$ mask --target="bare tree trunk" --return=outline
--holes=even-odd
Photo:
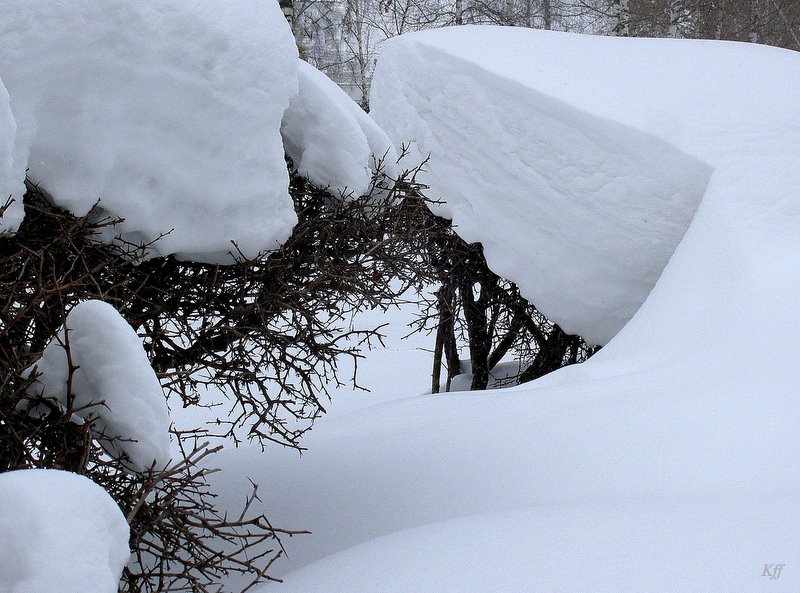
[[[513,0],[505,0],[504,13],[504,24],[512,27],[515,23],[514,14],[514,9]]]
[[[293,34],[297,34],[294,28],[294,15],[293,0],[279,0],[279,5],[284,15],[292,30]]]
[[[629,0],[612,0],[611,10],[612,20],[612,27],[611,36],[629,36],[630,32],[629,24],[630,20],[629,4]]]
[[[472,376],[471,390],[483,390],[487,388],[489,376],[488,362],[491,346],[491,337],[487,330],[487,321],[485,305],[480,296],[476,298],[473,292],[473,280],[469,274],[462,274],[459,278],[459,289],[462,300],[462,305],[468,334]]]
[[[722,34],[724,22],[726,4],[726,0],[717,0],[715,7],[715,17],[716,21],[715,28],[715,40],[722,40]]]
[[[772,0],[772,3],[774,6],[786,27],[786,28],[793,40],[798,50],[800,50],[800,38],[797,33],[793,29],[791,24],[785,13],[779,4],[777,0]]]
[[[682,4],[681,0],[670,0],[669,5],[669,28],[668,33],[669,37],[675,38],[680,37],[680,31],[679,26],[682,10]]]
[[[758,25],[759,17],[758,4],[758,0],[749,0],[748,9],[749,7],[749,28],[748,41],[752,43],[759,43]]]
[[[551,0],[542,0],[543,18],[543,28],[546,30],[550,30],[552,27],[552,7]]]
[[[578,337],[566,334],[558,325],[554,325],[553,328],[544,345],[541,346],[538,354],[531,365],[520,375],[519,382],[524,383],[534,380],[561,367],[564,357],[572,348],[574,343],[577,343]]]
[[[463,25],[463,0],[455,0],[455,25]]]

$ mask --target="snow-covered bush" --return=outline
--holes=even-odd
[[[134,559],[122,578],[125,591],[214,590],[221,573],[239,571],[261,579],[278,551],[276,532],[261,514],[245,513],[237,520],[216,512],[206,480],[211,437],[273,441],[294,447],[322,409],[324,385],[335,378],[338,356],[359,356],[354,343],[369,343],[378,333],[348,329],[347,314],[361,307],[387,306],[402,290],[422,281],[413,271],[415,251],[399,237],[402,196],[388,189],[395,153],[388,139],[363,111],[313,68],[299,65],[290,31],[275,2],[232,0],[199,3],[174,0],[68,0],[56,3],[5,2],[0,27],[0,321],[0,471],[31,467],[68,469],[93,479],[113,496],[130,523]],[[169,450],[165,394],[174,406],[201,404],[207,389],[220,390],[229,403],[213,429],[175,430]],[[314,184],[287,171],[284,145]],[[298,69],[303,85],[298,97]]]
[[[459,383],[472,390],[483,390],[489,386],[494,370],[511,356],[515,357],[517,370],[511,374],[504,370],[504,385],[530,381],[561,367],[583,361],[594,353],[595,349],[587,345],[579,336],[566,334],[558,325],[551,322],[533,305],[523,298],[516,284],[499,276],[489,268],[481,243],[468,243],[459,236],[451,221],[436,215],[426,209],[423,215],[427,221],[423,237],[420,263],[437,282],[438,287],[417,321],[419,326],[435,332],[431,389],[435,393],[441,390],[450,391],[455,377],[462,374]],[[468,351],[468,361],[459,359],[462,346]],[[442,381],[441,372],[443,362],[446,369],[446,378]]]
[[[152,467],[162,469],[169,463],[169,417],[163,392],[135,331],[112,306],[99,300],[80,302],[69,311],[64,326],[46,346],[40,359],[23,373],[23,377],[32,376],[34,380],[28,390],[31,400],[22,400],[21,407],[33,406],[32,414],[47,415],[48,404],[60,406],[83,421],[91,422],[95,434],[113,455],[124,458],[123,463],[129,464],[134,471],[144,471]]]
[[[16,121],[13,169],[17,176],[10,190],[17,201],[21,201],[25,172],[51,194],[56,203],[82,217],[99,201],[103,214],[122,219],[109,236],[140,244],[162,237],[152,248],[158,253],[208,259],[226,259],[233,239],[241,252],[251,257],[287,239],[295,222],[279,127],[285,109],[296,92],[297,52],[290,32],[276,3],[257,0],[186,2],[182,0],[70,0],[62,2],[4,1],[0,23],[0,76],[10,96],[10,107]],[[0,90],[0,114],[4,93]]]
[[[285,22],[275,3],[247,0],[189,3],[177,0],[67,0],[53,4],[10,0],[0,22],[0,176],[2,226],[0,236],[0,472],[24,468],[61,468],[86,476],[106,489],[122,510],[130,528],[133,559],[123,572],[123,592],[215,591],[221,575],[239,571],[253,580],[269,578],[267,571],[281,551],[277,530],[245,500],[241,515],[217,511],[207,480],[213,439],[271,441],[293,447],[322,411],[326,384],[337,382],[340,357],[359,358],[359,348],[380,337],[376,329],[353,329],[350,315],[361,308],[387,308],[409,290],[440,279],[449,266],[433,265],[427,249],[433,219],[416,178],[418,169],[398,174],[393,145],[375,122],[314,68],[300,65]],[[208,389],[228,400],[212,426],[175,430],[170,448],[165,395],[173,406],[204,405]]]
[[[389,193],[382,185],[359,198],[334,200],[329,193],[294,174],[291,189],[299,222],[280,250],[228,265],[143,257],[140,249],[95,241],[97,227],[111,222],[92,222],[56,208],[42,191],[29,182],[24,217],[17,233],[0,238],[0,297],[5,305],[0,317],[3,396],[0,402],[0,470],[22,467],[60,467],[87,475],[108,489],[130,519],[137,562],[125,571],[128,591],[155,591],[149,578],[167,571],[174,575],[170,586],[211,587],[221,570],[239,570],[256,575],[275,554],[273,532],[261,516],[245,517],[241,525],[232,527],[216,513],[197,460],[208,455],[208,447],[195,450],[205,438],[252,438],[294,446],[321,411],[325,383],[337,378],[339,356],[359,357],[355,344],[372,341],[378,332],[348,328],[349,314],[361,308],[386,307],[409,288],[432,280],[419,265],[419,240],[423,237],[425,200],[412,191],[418,186],[401,183]],[[158,459],[158,471],[164,465],[166,412],[157,400],[163,387],[174,406],[201,404],[207,387],[222,391],[230,407],[215,411],[221,422],[200,432],[175,433],[174,462],[166,471],[138,472]],[[247,531],[258,535],[256,544],[242,534]],[[218,543],[198,545],[206,537]]]
[[[307,63],[300,61],[298,71],[299,93],[292,100],[283,118],[281,127],[286,153],[292,160],[296,171],[321,188],[330,187],[335,193],[359,196],[369,191],[370,181],[380,163],[382,172],[392,178],[397,176],[397,155],[394,147],[382,129],[347,96],[344,91],[325,75]]]

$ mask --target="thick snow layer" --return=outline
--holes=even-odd
[[[31,394],[56,401],[62,406],[67,406],[69,369],[66,345],[68,344],[71,363],[75,369],[71,378],[73,400],[72,406],[78,417],[84,418],[90,415],[96,418],[94,425],[99,434],[108,437],[121,437],[111,443],[101,440],[103,446],[111,446],[114,453],[125,454],[129,459],[134,470],[141,470],[154,464],[160,467],[168,463],[170,458],[169,429],[170,421],[164,394],[136,333],[112,306],[101,301],[92,300],[80,303],[71,310],[66,319],[68,338],[63,329],[45,348],[41,358],[31,369],[38,373],[37,380],[31,387]]]
[[[0,474],[0,593],[115,593],[118,589],[120,576],[130,554],[128,547],[129,529],[124,516],[114,501],[102,488],[83,476],[56,470],[20,470]]]
[[[313,534],[289,543],[287,558],[276,568],[291,593],[498,593],[720,591],[791,593],[800,589],[800,512],[800,458],[797,337],[800,332],[800,114],[787,90],[800,79],[800,55],[754,46],[686,42],[687,57],[707,49],[707,71],[696,73],[705,61],[667,61],[642,84],[664,77],[661,88],[682,88],[684,76],[698,84],[697,111],[739,103],[743,117],[732,116],[693,155],[714,163],[714,170],[693,220],[645,303],[615,338],[590,360],[514,389],[412,397],[418,387],[408,387],[409,396],[322,420],[306,440],[303,457],[271,450],[266,463],[257,447],[227,453],[225,476],[250,475],[261,487],[265,509],[276,524],[308,528]],[[706,108],[703,89],[717,84],[723,94],[731,90],[729,62],[753,78],[763,101],[747,112],[744,98],[721,96]],[[390,367],[368,387],[386,393],[401,389],[412,376],[429,374],[429,364]],[[667,95],[660,102],[622,87],[617,101],[630,103],[626,113],[671,110]],[[618,41],[566,36],[587,50],[586,61],[613,60]],[[650,44],[677,52],[682,43],[642,39],[623,65],[633,76],[635,57],[652,58]],[[578,61],[567,43],[557,46],[565,57],[542,64],[543,75]],[[231,478],[225,500],[233,508],[246,498],[247,484],[236,486]],[[611,92],[604,84],[587,95],[601,97]],[[760,108],[769,115],[752,124]]]
[[[796,99],[800,94],[797,53],[747,44],[695,41],[609,38],[520,29],[462,27],[422,32],[391,39],[383,48],[372,89],[372,114],[396,144],[414,140],[421,156],[431,153],[429,181],[433,196],[449,202],[440,212],[453,218],[465,240],[483,242],[490,266],[518,283],[524,295],[564,329],[605,344],[631,317],[647,296],[685,230],[708,183],[711,171],[742,152],[744,145],[766,137],[776,141],[796,126]]]
[[[24,191],[24,170],[21,174],[17,170],[19,166],[15,165],[14,152],[16,133],[16,123],[10,108],[9,96],[0,78],[0,209],[4,206],[9,198],[16,195],[16,200],[5,210],[0,218],[0,235],[17,230],[24,214],[21,198]]]
[[[114,230],[129,242],[149,242],[166,233],[153,247],[154,253],[177,253],[185,257],[216,260],[234,250],[231,240],[249,257],[287,238],[296,220],[288,190],[288,179],[279,129],[283,112],[296,91],[297,49],[277,3],[254,0],[187,2],[180,0],[68,0],[56,2],[4,1],[0,23],[0,74],[11,98],[11,108],[19,127],[15,150],[28,165],[30,177],[50,193],[58,204],[82,216],[99,200],[102,213],[126,219]]]
[[[329,186],[334,191],[344,195],[351,194],[358,196],[366,192],[378,162],[385,160],[384,173],[390,176],[395,174],[397,154],[387,136],[357,104],[340,88],[324,74],[302,60],[298,70],[299,93],[290,103],[284,115],[281,129],[286,153],[291,157],[298,172],[316,185],[324,188]]]

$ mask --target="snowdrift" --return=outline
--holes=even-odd
[[[377,85],[389,86],[389,72],[410,77],[404,116],[433,139],[441,122],[435,111],[413,110],[410,101],[430,97],[440,101],[443,81],[503,95],[508,87],[531,98],[534,113],[545,101],[578,120],[624,133],[635,143],[626,154],[658,146],[698,175],[680,208],[694,209],[692,191],[703,196],[684,236],[643,306],[611,342],[587,364],[567,368],[518,388],[479,393],[455,393],[397,399],[323,420],[309,436],[303,458],[273,450],[265,464],[258,448],[227,453],[223,483],[231,509],[245,499],[248,483],[235,484],[245,473],[261,484],[266,510],[277,524],[308,527],[314,534],[289,545],[284,589],[293,593],[498,593],[722,591],[791,593],[800,587],[800,551],[800,474],[798,333],[800,326],[800,109],[800,53],[728,43],[598,38],[520,30],[451,29],[398,39],[387,46]],[[496,228],[484,222],[484,212],[503,209],[493,194],[464,194],[452,209],[458,223],[500,244]],[[506,232],[507,245],[486,250],[517,278],[536,277],[537,251],[521,252],[535,227],[524,235]],[[414,369],[386,370],[370,387],[379,392],[400,392]],[[639,213],[666,226],[676,212],[644,194]],[[549,232],[557,238],[573,227],[573,205],[553,215]],[[505,52],[532,64],[522,73],[490,61]],[[556,148],[565,128],[544,126],[537,141]],[[463,111],[466,123],[449,134],[465,141],[464,133],[485,114]],[[580,271],[563,265],[549,271],[567,287]],[[461,170],[488,176],[485,160],[460,162]],[[610,278],[602,273],[584,288],[588,299]],[[626,75],[607,85],[609,63]],[[599,237],[611,229],[586,227],[585,232]],[[564,261],[572,262],[569,242],[562,242]],[[467,109],[455,95],[448,107]],[[654,181],[663,174],[642,168]],[[630,283],[625,290],[644,296]],[[542,82],[532,88],[534,71]],[[773,580],[779,563],[786,568]]]
[[[441,213],[452,218],[466,241],[482,241],[491,267],[518,283],[524,295],[567,331],[580,334],[593,343],[607,343],[635,313],[648,294],[685,231],[713,171],[731,155],[739,155],[757,136],[790,126],[800,90],[794,52],[742,44],[696,41],[606,38],[516,29],[462,27],[417,33],[390,40],[383,49],[372,89],[372,114],[396,144],[412,142],[419,156],[430,154],[428,182],[435,197],[442,197],[448,204]]]
[[[0,593],[114,593],[118,590],[120,575],[131,553],[128,548],[129,528],[124,516],[115,502],[104,489],[85,477],[64,471],[38,469],[13,471],[0,474]]]

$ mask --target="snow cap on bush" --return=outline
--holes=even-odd
[[[80,418],[94,417],[93,429],[102,437],[101,442],[113,454],[124,454],[129,459],[132,470],[140,471],[155,465],[160,468],[166,465],[170,458],[169,433],[170,420],[163,391],[143,349],[141,340],[132,328],[111,305],[96,299],[79,303],[67,316],[66,325],[46,347],[40,360],[25,372],[34,374],[36,379],[29,389],[31,395],[53,400],[62,407],[70,406]],[[70,362],[73,369],[70,377]]]
[[[56,203],[81,217],[99,201],[100,215],[125,219],[108,233],[134,243],[149,243],[168,232],[151,247],[153,254],[177,254],[190,259],[230,261],[230,251],[252,256],[287,239],[295,222],[279,128],[284,110],[297,91],[297,52],[293,37],[276,2],[237,0],[186,2],[182,0],[66,0],[58,2],[5,1],[0,22],[0,74],[7,89],[16,123],[14,172],[23,177],[12,180],[11,190],[20,201],[26,160],[29,176],[51,195]],[[9,191],[3,180],[8,166],[8,119],[4,92],[0,91],[0,190]]]

